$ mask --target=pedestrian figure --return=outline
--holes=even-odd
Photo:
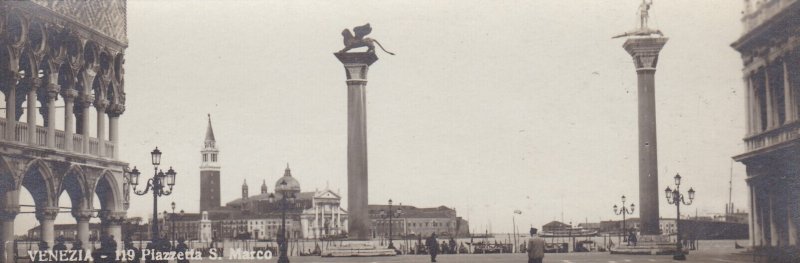
[[[632,242],[633,246],[636,246],[637,242],[637,238],[636,235],[634,231],[630,231],[629,233],[628,242],[629,247]]]
[[[540,263],[543,261],[544,255],[545,242],[542,238],[537,235],[537,228],[530,228],[530,238],[527,242],[527,247],[528,263]]]
[[[178,244],[176,247],[176,254],[178,255],[177,262],[178,263],[189,263],[189,261],[186,257],[186,253],[189,249],[187,244],[185,243],[185,239],[182,237],[178,239]]]
[[[72,244],[71,250],[74,251],[76,251],[76,253],[82,253],[77,251],[83,251],[82,244],[82,242],[78,239],[79,240],[75,240]],[[86,261],[78,260],[80,261],[71,261],[74,263],[82,263]],[[82,255],[80,258],[83,258],[83,253]]]
[[[63,235],[61,235],[55,239],[56,243],[53,247],[53,252],[57,255],[62,251],[67,251],[67,248],[64,242],[65,242]]]
[[[431,258],[431,262],[437,262],[436,257],[439,251],[439,245],[436,239],[436,235],[434,231],[431,235],[426,241],[426,245]]]
[[[138,263],[140,262],[141,254],[141,250],[135,247],[133,243],[132,238],[129,234],[125,239],[124,242],[124,249],[127,251],[132,251],[133,253],[133,258],[129,259],[128,263],[129,262],[133,262]]]
[[[455,254],[458,253],[456,241],[451,237],[449,241],[449,248],[451,252],[451,254]]]

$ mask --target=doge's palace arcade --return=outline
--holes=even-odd
[[[127,46],[126,29],[126,2],[122,0],[98,1],[54,1],[35,0],[31,1],[0,1],[0,90],[3,96],[4,118],[0,118],[0,221],[2,232],[1,239],[7,246],[14,238],[14,220],[19,213],[33,210],[42,229],[42,239],[52,246],[54,239],[53,223],[56,217],[73,216],[77,223],[77,237],[86,245],[89,240],[89,218],[100,217],[105,233],[110,234],[119,242],[121,238],[121,222],[125,218],[128,201],[124,172],[127,163],[119,160],[119,119],[125,110],[124,73],[124,51]],[[28,191],[33,198],[34,204],[21,204],[19,198],[21,191]],[[60,195],[68,195],[70,203],[59,203]],[[95,198],[99,199],[100,207],[94,207]]]

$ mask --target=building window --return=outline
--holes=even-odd
[[[208,157],[207,154],[203,154],[203,162],[207,162],[208,161]]]

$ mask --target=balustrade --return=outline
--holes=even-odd
[[[36,129],[36,145],[41,146],[46,146],[47,129],[45,127],[41,126],[37,126]]]
[[[66,144],[65,139],[65,135],[64,131],[56,130],[55,136],[55,140],[56,148],[61,150],[65,150]]]
[[[97,138],[91,138],[90,136],[89,141],[89,154],[97,156],[99,152],[99,143]]]
[[[744,139],[746,144],[747,150],[751,151],[793,140],[800,139],[800,122],[795,122],[786,124],[777,128],[770,130],[748,137]]]
[[[83,135],[79,134],[73,134],[73,147],[72,151],[74,152],[81,153],[83,152]]]

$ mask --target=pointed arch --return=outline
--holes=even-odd
[[[62,179],[55,198],[57,203],[60,199],[61,195],[66,192],[70,199],[71,206],[73,211],[83,210],[91,208],[91,202],[89,202],[87,188],[86,174],[82,168],[78,165],[71,165]]]
[[[99,208],[103,211],[120,211],[124,210],[122,203],[121,190],[116,178],[112,172],[108,170],[104,170],[92,188],[94,194],[96,194],[101,207]]]
[[[0,156],[0,207],[15,207],[18,203],[18,181],[18,177],[15,173],[15,170],[11,167],[13,167],[5,156]]]
[[[51,169],[46,162],[37,158],[28,162],[25,168],[21,178],[18,183],[18,187],[25,187],[32,196],[37,207],[43,207],[54,206],[54,199],[55,193],[54,188],[55,179]]]

